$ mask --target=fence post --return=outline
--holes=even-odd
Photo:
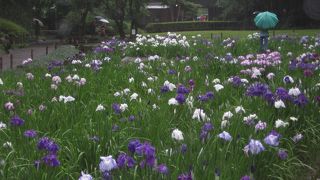
[[[31,49],[31,59],[33,59],[33,49]]]
[[[48,55],[48,46],[46,46],[46,55]]]
[[[1,56],[0,58],[0,71],[2,71],[3,67],[3,61]]]
[[[10,54],[10,69],[13,69],[13,56],[14,55]]]

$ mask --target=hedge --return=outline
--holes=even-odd
[[[0,18],[0,32],[7,34],[9,34],[17,36],[24,36],[28,34],[28,31],[26,29],[19,25],[11,21],[6,19]]]
[[[210,30],[238,30],[243,28],[243,24],[241,22],[231,21],[207,21],[203,22],[197,21],[183,21],[181,22],[176,22],[156,23],[149,23],[146,27],[146,31],[149,32],[164,32],[185,31],[191,31]]]

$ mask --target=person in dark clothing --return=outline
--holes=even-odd
[[[268,41],[269,35],[268,30],[261,30],[260,33],[260,50],[261,52],[265,52],[268,48]]]

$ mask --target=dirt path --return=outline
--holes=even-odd
[[[13,64],[12,62],[13,68],[15,68],[22,63],[22,61],[26,59],[31,58],[31,50],[33,50],[33,59],[46,55],[46,47],[48,47],[48,53],[50,53],[54,51],[55,49],[55,45],[53,44],[43,44],[39,45],[33,45],[29,47],[25,48],[15,49],[11,49],[9,54],[0,54],[0,57],[2,57],[2,70],[10,69],[10,53],[11,55],[12,53]],[[1,69],[1,64],[0,67]]]

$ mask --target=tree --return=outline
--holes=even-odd
[[[119,34],[121,38],[125,38],[124,26],[124,22],[126,14],[126,8],[128,0],[104,0],[103,2],[105,7],[104,7],[108,16],[109,17],[115,21]]]
[[[125,20],[129,19],[131,22],[131,27],[135,29],[137,29],[138,19],[139,16],[145,12],[146,4],[149,0],[104,0],[103,2],[104,4],[105,12],[109,18],[110,17],[115,22],[120,36],[122,39],[125,38],[124,23]]]
[[[138,20],[143,18],[142,17],[142,16],[146,16],[147,12],[146,13],[146,8],[145,8],[149,0],[129,0],[129,14],[131,22],[131,27],[130,29],[135,31],[135,35],[137,32],[139,24],[140,25]],[[133,38],[133,35],[131,31],[131,38]]]
[[[168,5],[170,8],[171,21],[175,21],[184,20],[185,14],[185,13],[189,13],[192,16],[196,15],[197,11],[198,8],[202,6],[198,4],[197,4],[195,0],[161,0],[162,3]]]
[[[92,11],[93,11],[93,9],[99,5],[100,1],[98,0],[70,0],[71,6],[72,7],[71,10],[73,12],[77,15],[78,15],[79,19],[80,29],[79,34],[80,36],[85,34],[86,30],[86,20],[89,12]]]

